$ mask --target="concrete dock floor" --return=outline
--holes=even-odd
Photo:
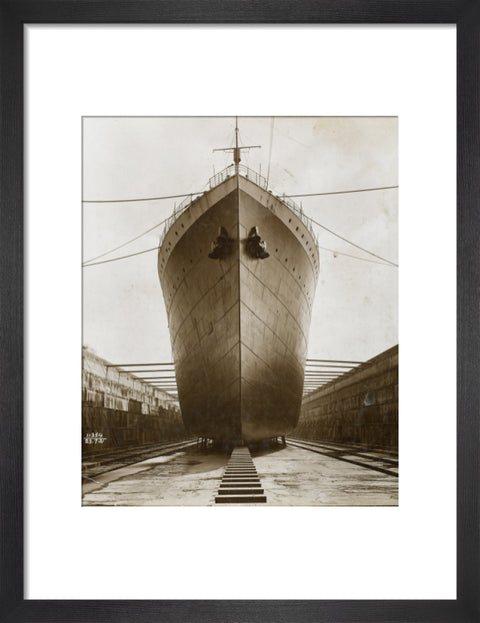
[[[278,448],[252,453],[253,460],[267,498],[266,505],[281,506],[393,506],[398,504],[398,478],[326,456],[317,454],[287,445],[287,448]],[[195,447],[169,455],[150,459],[97,476],[93,480],[83,478],[83,506],[214,506],[220,482],[229,459],[229,455],[208,449],[199,449]]]

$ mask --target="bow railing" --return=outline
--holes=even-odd
[[[273,195],[288,207],[302,222],[308,230],[317,245],[318,243],[317,235],[312,226],[311,221],[303,212],[302,207],[300,206],[289,197],[284,194],[282,195]],[[160,248],[169,229],[177,219],[202,193],[187,195],[178,206],[175,206],[172,214],[165,223],[165,225],[159,241]],[[268,181],[264,176],[244,165],[238,164],[238,173],[268,192]],[[236,173],[236,165],[232,164],[217,173],[209,179],[208,185],[210,190],[220,185]]]

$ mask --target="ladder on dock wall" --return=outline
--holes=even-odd
[[[218,491],[218,495],[215,498],[215,503],[228,503],[226,504],[239,503],[247,504],[256,503],[266,503],[267,499],[265,495],[249,450],[247,447],[238,447],[233,450],[228,464],[226,468]]]

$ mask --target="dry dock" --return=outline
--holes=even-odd
[[[398,477],[390,473],[390,468],[383,471],[368,466],[369,457],[374,457],[375,453],[359,449],[344,450],[340,453],[324,449],[322,454],[287,444],[287,448],[280,447],[251,453],[267,500],[262,506],[394,506],[398,504]],[[230,456],[211,449],[201,449],[193,446],[166,456],[158,456],[83,479],[83,506],[215,506],[215,500]]]

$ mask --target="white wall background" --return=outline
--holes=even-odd
[[[26,525],[26,597],[31,598],[313,598],[437,598],[455,598],[455,110],[455,29],[451,27],[184,26],[154,27],[27,26],[26,31],[27,61],[27,252]],[[399,117],[400,165],[400,506],[396,508],[81,508],[80,500],[81,204],[81,115],[236,115],[394,115]],[[256,554],[255,570],[248,555],[238,557],[234,566],[225,550],[233,526]],[[51,370],[61,378],[55,403],[49,401]],[[215,555],[198,555],[199,548]]]

